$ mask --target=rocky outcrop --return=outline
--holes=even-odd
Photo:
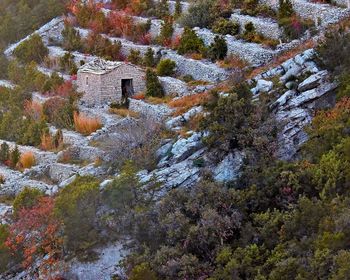
[[[301,146],[308,138],[304,129],[311,121],[316,110],[322,109],[331,106],[335,103],[335,96],[334,91],[338,85],[330,80],[329,73],[325,70],[320,70],[314,61],[315,57],[315,52],[312,48],[284,62],[279,66],[269,70],[255,77],[252,81],[257,84],[251,91],[256,94],[263,92],[273,92],[276,86],[279,94],[278,98],[271,106],[276,118],[277,122],[281,125],[281,129],[278,135],[279,148],[277,153],[278,157],[284,160],[290,160],[296,157]],[[279,83],[271,86],[272,80],[276,81],[276,77]]]

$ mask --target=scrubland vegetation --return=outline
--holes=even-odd
[[[0,226],[0,273],[19,264],[26,270],[35,263],[46,280],[64,270],[64,261],[74,256],[83,261],[94,260],[93,249],[100,244],[128,236],[130,253],[119,265],[123,268],[128,279],[195,279],[222,280],[241,279],[270,280],[297,279],[344,280],[349,278],[350,240],[350,75],[350,38],[346,27],[329,31],[317,51],[320,64],[330,71],[339,85],[335,107],[317,112],[307,131],[309,139],[302,147],[300,158],[292,162],[277,161],[275,155],[278,124],[268,118],[269,105],[263,95],[258,101],[252,101],[251,91],[245,82],[232,80],[226,85],[225,98],[221,98],[218,89],[180,98],[168,102],[177,117],[195,106],[203,106],[206,113],[193,120],[192,129],[208,132],[204,140],[205,147],[219,161],[228,153],[243,147],[247,153],[242,174],[238,181],[225,184],[215,183],[212,177],[203,169],[203,179],[190,189],[171,189],[159,195],[161,184],[154,179],[147,184],[139,182],[137,173],[141,170],[153,170],[157,165],[156,151],[165,130],[151,119],[145,119],[122,132],[117,140],[104,142],[100,148],[108,152],[115,161],[111,165],[120,172],[102,189],[99,179],[89,176],[79,176],[52,197],[28,186],[13,199],[13,224]],[[127,58],[120,54],[121,45],[104,38],[100,33],[123,37],[129,40],[147,45],[152,43],[149,33],[149,23],[136,24],[129,15],[155,16],[171,23],[177,21],[185,26],[184,35],[172,39],[172,29],[165,23],[157,42],[186,56],[199,59],[206,58],[225,66],[245,68],[245,62],[236,57],[227,56],[227,46],[221,36],[217,36],[208,48],[190,27],[196,26],[209,28],[222,35],[238,35],[241,27],[226,20],[233,8],[241,8],[244,14],[274,17],[284,30],[284,36],[293,39],[301,36],[310,23],[301,20],[294,12],[289,1],[280,1],[281,7],[277,12],[254,1],[196,1],[190,7],[188,15],[182,15],[178,0],[175,16],[170,16],[163,1],[156,7],[151,0],[132,1],[114,0],[111,6],[128,12],[124,13],[117,11],[105,16],[98,5],[86,5],[73,1],[67,8],[76,18],[71,22],[67,19],[62,47],[68,51],[77,50],[112,60],[126,60],[146,67],[147,91],[134,99],[158,100],[165,96],[157,75],[175,75],[176,63],[170,60],[160,60],[150,47],[144,57],[134,50]],[[0,55],[0,70],[0,76],[12,80],[17,86],[13,89],[0,88],[0,138],[21,144],[35,146],[47,151],[59,151],[63,144],[62,129],[70,129],[88,135],[101,128],[101,120],[80,113],[77,104],[79,97],[71,81],[65,81],[55,72],[50,77],[37,70],[37,63],[49,63],[46,57],[48,52],[39,36],[34,36],[16,48],[12,62]],[[0,5],[0,46],[13,42],[63,11],[64,1],[3,1]],[[30,152],[21,153],[16,145],[12,150],[4,141],[0,149],[0,162],[13,169],[22,170],[36,165],[35,155]],[[276,42],[263,38],[249,25],[240,36],[244,40],[273,46]],[[60,60],[61,71],[74,75],[78,69],[69,53]],[[139,114],[126,108],[111,108],[109,113],[137,118]],[[42,104],[32,101],[30,94],[33,90],[51,98]],[[78,25],[92,30],[86,39],[82,39],[73,27]],[[56,134],[50,135],[48,122],[58,128]]]

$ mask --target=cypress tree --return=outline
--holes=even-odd
[[[164,91],[160,82],[155,72],[150,69],[147,69],[146,74],[146,96],[159,97],[164,97]]]

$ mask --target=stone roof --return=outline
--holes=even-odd
[[[108,61],[98,58],[86,64],[85,64],[79,68],[79,72],[86,73],[90,73],[98,75],[102,75],[108,73],[121,66],[121,65],[125,65],[127,63],[121,62]]]

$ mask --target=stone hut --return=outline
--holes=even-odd
[[[101,59],[97,59],[80,67],[77,76],[77,84],[79,92],[83,93],[81,101],[89,106],[100,106],[111,102],[122,103],[126,101],[128,97],[146,90],[145,72],[137,66],[128,63],[107,61]]]

